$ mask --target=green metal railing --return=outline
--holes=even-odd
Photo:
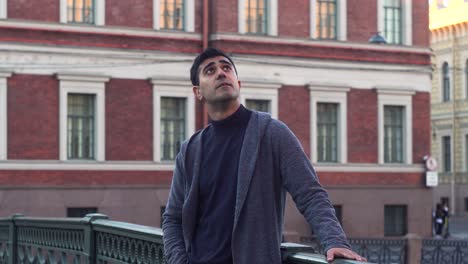
[[[83,218],[44,218],[26,217],[18,214],[7,218],[0,218],[0,263],[10,264],[17,263],[40,263],[63,264],[67,263],[80,264],[110,263],[121,264],[125,263],[152,264],[165,264],[166,260],[163,251],[163,234],[162,229],[109,220],[107,216],[99,214],[90,214]],[[323,255],[313,253],[313,248],[298,244],[282,243],[283,264],[297,264],[301,263],[310,264],[327,263]],[[343,264],[362,263],[355,261],[338,259],[332,263]]]

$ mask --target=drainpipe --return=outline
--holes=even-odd
[[[203,0],[203,5],[202,24],[202,35],[202,46],[203,50],[207,48],[208,47],[209,29],[209,0]]]
[[[209,16],[209,0],[203,0],[203,4],[202,25],[202,48],[203,50],[207,48],[208,48],[209,42],[209,21],[210,23]],[[202,122],[202,127],[204,127],[208,124],[209,120],[207,111],[205,106],[204,103],[201,103],[201,112],[202,118],[201,116]]]
[[[451,70],[450,74],[452,82],[451,83],[453,93],[452,112],[452,131],[453,131],[452,135],[453,139],[452,138],[453,145],[451,150],[453,154],[452,166],[453,166],[452,176],[450,181],[451,185],[450,212],[451,215],[454,215],[456,211],[456,201],[455,180],[457,173],[457,151],[455,151],[455,147],[458,133],[456,127],[456,103],[455,78],[455,70]],[[452,41],[452,69],[455,69],[456,62],[455,58],[456,52],[457,46],[456,48],[457,43],[456,38],[456,30],[454,26],[451,26],[450,31],[451,29]]]

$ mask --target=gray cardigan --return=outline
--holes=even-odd
[[[253,112],[247,127],[240,155],[234,225],[232,233],[232,255],[235,264],[256,263],[281,264],[280,246],[282,238],[286,192],[290,193],[296,205],[318,237],[325,251],[333,247],[351,248],[337,219],[326,192],[322,187],[310,162],[297,139],[287,126],[280,121],[271,118],[267,113]],[[200,174],[202,135],[203,129],[183,143],[176,159],[176,165],[163,221],[164,241],[164,251],[169,264],[188,263],[187,257],[197,222],[199,172]]]

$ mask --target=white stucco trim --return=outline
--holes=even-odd
[[[347,163],[347,93],[351,89],[343,85],[331,84],[323,84],[309,83],[308,88],[309,88],[311,101],[310,105],[311,127],[311,143],[310,147],[312,155],[311,155],[313,163],[317,163],[317,115],[317,103],[335,103],[339,104],[338,129],[337,155],[338,163],[344,164]]]
[[[412,1],[405,1],[401,1],[402,15],[401,21],[402,29],[402,45],[412,46]],[[377,0],[378,27],[378,31],[383,35],[384,29],[384,9],[383,5],[385,0]]]
[[[404,112],[403,145],[404,150],[403,155],[403,163],[408,164],[412,164],[412,101],[412,96],[416,93],[409,89],[381,88],[377,88],[378,98],[378,160],[379,164],[384,164],[384,106],[390,105],[395,106],[404,106]]]
[[[468,50],[466,50],[462,52],[462,59],[461,63],[462,75],[461,73],[462,82],[463,98],[468,99]]]
[[[466,161],[468,161],[468,159],[467,154],[468,156],[467,150],[466,152],[468,145],[467,147],[468,142],[466,139],[468,135],[468,129],[462,129],[461,132],[462,140],[461,138],[462,146],[462,156],[463,160],[462,161],[463,166],[462,170],[467,173],[468,169],[468,165]]]
[[[278,0],[267,0],[267,13],[268,11],[267,18],[267,35],[272,36],[278,36]],[[238,30],[240,34],[246,34],[246,17],[245,10],[246,0],[238,0]]]
[[[170,171],[174,169],[174,163],[155,163],[151,161],[113,161],[99,162],[81,161],[77,160],[75,161],[65,162],[54,160],[9,160],[5,162],[0,162],[0,170],[57,170],[61,171],[65,170],[70,171],[80,171],[84,170],[93,171]]]
[[[439,130],[437,134],[437,140],[439,140],[439,145],[438,149],[439,149],[438,171],[442,173],[443,172],[443,167],[445,166],[444,162],[443,151],[443,143],[442,141],[443,137],[448,136],[450,137],[450,146],[451,150],[450,155],[451,155],[450,160],[451,161],[450,168],[450,172],[454,172],[454,166],[453,168],[454,162],[453,163],[454,155],[454,142],[453,131],[449,129],[445,129],[447,130]]]
[[[101,26],[105,25],[105,0],[95,0],[96,6],[96,8],[95,13],[96,11],[95,21],[96,25]]]
[[[241,87],[240,100],[245,107],[247,99],[260,100],[266,100],[270,101],[271,111],[271,117],[278,119],[278,91],[281,87],[281,83],[266,83],[250,81],[246,81],[241,83]]]
[[[7,117],[7,78],[11,76],[11,74],[9,73],[4,72],[0,72],[0,160],[6,160],[7,158],[7,124],[8,126]]]
[[[188,32],[194,32],[195,30],[195,0],[184,0],[184,26],[183,31]],[[153,0],[153,27],[156,31],[161,29],[160,20],[160,0]]]
[[[94,24],[100,26],[106,25],[105,24],[105,0],[94,0],[95,2],[95,17]],[[68,23],[67,0],[60,0],[60,22],[63,23]]]
[[[81,171],[85,170],[100,171],[171,171],[175,168],[174,163],[155,163],[151,161],[107,161],[103,163],[75,161],[66,163],[55,160],[7,160],[9,161],[0,162],[0,170],[48,170],[52,171],[56,170],[63,171]],[[423,173],[425,170],[422,164],[414,165],[399,165],[395,166],[389,165],[383,165],[356,163],[350,163],[346,164],[315,164],[314,168],[318,172],[377,172],[410,173]]]
[[[171,97],[186,98],[186,138],[190,137],[195,131],[195,100],[190,81],[179,79],[168,79],[164,77],[153,77],[151,81],[153,85],[153,152],[153,158],[156,163],[161,161],[161,141],[160,137],[161,131],[160,123],[161,115],[161,97]]]
[[[7,17],[7,0],[0,0],[0,19],[6,19]]]
[[[347,0],[336,0],[337,10],[337,26],[336,30],[337,40],[346,41],[347,37]],[[316,15],[315,17],[317,5],[316,6],[317,0],[310,0],[310,38],[315,39],[316,29]]]
[[[105,82],[109,81],[108,77],[99,76],[62,74],[58,74],[57,77],[60,82],[59,87],[59,149],[59,159],[63,161],[68,160],[67,155],[67,119],[68,93],[94,94],[96,96],[95,121],[96,126],[95,133],[95,160],[99,162],[105,161]]]

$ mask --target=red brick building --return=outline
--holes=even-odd
[[[189,80],[189,69],[194,56],[206,46],[218,47],[232,54],[242,82],[242,102],[249,107],[267,111],[287,124],[296,134],[314,164],[322,183],[328,190],[346,231],[352,237],[400,236],[409,233],[430,235],[432,190],[425,187],[422,157],[430,153],[430,98],[431,80],[427,0],[364,1],[360,0],[232,0],[220,1],[198,0],[40,0],[34,1],[0,0],[0,215],[5,216],[18,212],[31,216],[72,216],[95,211],[109,215],[112,219],[156,226],[160,226],[160,215],[166,202],[173,169],[173,160],[181,141],[206,124],[207,118],[202,105],[194,101]],[[307,236],[310,230],[290,201],[284,229],[288,238]],[[370,39],[378,31],[387,39],[387,44],[369,43]]]

